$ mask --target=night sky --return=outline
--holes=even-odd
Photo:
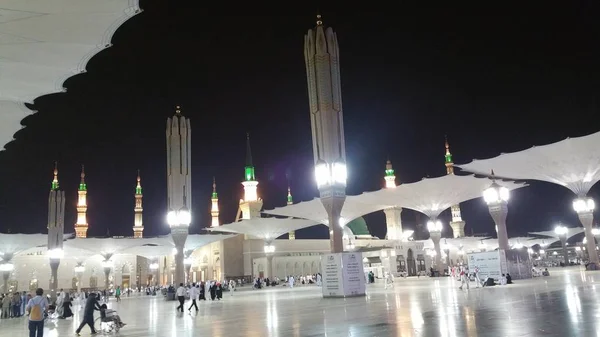
[[[212,176],[216,177],[223,223],[233,222],[242,190],[246,132],[250,132],[259,190],[266,209],[285,205],[288,176],[296,202],[317,196],[313,173],[311,136],[303,48],[304,33],[315,25],[316,8],[298,6],[281,11],[256,9],[232,14],[232,8],[201,8],[197,2],[141,1],[144,12],[124,24],[114,35],[113,46],[91,59],[86,72],[64,82],[68,92],[39,97],[32,107],[39,112],[22,120],[24,127],[0,155],[0,232],[44,232],[47,225],[47,200],[54,160],[59,162],[60,182],[67,195],[66,232],[73,232],[77,186],[81,164],[85,164],[87,176],[89,236],[132,235],[135,179],[137,169],[141,169],[144,192],[144,223],[146,235],[166,234],[166,120],[179,104],[192,123],[193,233],[208,225]],[[599,131],[600,38],[591,6],[567,2],[558,7],[485,8],[460,7],[416,8],[404,5],[391,9],[319,7],[325,24],[338,32],[346,141],[349,170],[348,195],[382,188],[386,157],[392,159],[399,183],[444,175],[444,134],[448,137],[457,164]],[[572,226],[580,225],[571,207],[572,193],[557,185],[533,182],[530,187],[514,192],[509,205],[508,232],[511,237],[529,231],[551,229],[558,220]],[[461,204],[467,233],[492,233],[494,226],[482,199]],[[366,217],[373,235],[385,236],[384,215],[380,212]],[[328,231],[324,227],[301,230],[297,238],[325,238]],[[415,227],[415,212],[403,212],[404,227]],[[590,194],[599,202],[600,190],[597,185]]]

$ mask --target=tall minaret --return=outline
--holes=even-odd
[[[174,242],[177,253],[175,256],[175,264],[174,283],[179,284],[185,282],[184,253],[184,247],[189,231],[189,226],[192,220],[191,207],[191,133],[190,120],[182,115],[180,107],[176,107],[175,115],[167,120],[166,134],[167,148],[167,169],[168,191],[168,199],[167,222],[171,229],[171,236]]]
[[[293,198],[291,193],[291,189],[289,185],[288,184],[287,195],[287,205],[292,205],[293,203]],[[290,233],[289,231],[289,240],[295,240],[295,231],[291,231]]]
[[[51,276],[49,286],[51,298],[54,300],[56,299],[56,291],[58,287],[58,278],[57,273],[60,263],[60,259],[64,256],[63,247],[64,221],[65,199],[64,191],[60,191],[59,189],[57,164],[55,162],[54,173],[54,177],[51,186],[51,190],[49,194],[48,227],[48,241],[47,246],[48,250],[49,262],[51,269]]]
[[[240,204],[237,217],[237,220],[242,219],[258,218],[263,205],[262,199],[259,198],[257,194],[257,188],[258,182],[255,178],[255,169],[253,165],[251,151],[249,134],[247,134],[246,145],[246,160],[244,180],[242,184],[244,188],[244,199],[240,200]]]
[[[137,184],[135,190],[135,197],[134,220],[134,225],[133,230],[134,234],[134,238],[142,238],[144,229],[143,224],[143,213],[142,200],[143,196],[142,192],[140,171],[138,169],[137,178]]]
[[[85,182],[85,174],[84,167],[82,164],[81,176],[80,174],[81,180],[78,189],[77,216],[77,221],[75,225],[76,237],[79,238],[86,238],[89,225],[88,226],[87,219],[87,186]]]
[[[219,220],[219,214],[218,195],[216,189],[216,180],[214,176],[213,178],[213,190],[211,198],[211,227],[217,227],[220,225]]]
[[[403,231],[401,219],[402,207],[391,207],[393,208],[383,209],[386,217],[386,226],[387,228],[386,239],[391,240],[401,240]],[[388,159],[386,163],[385,176],[384,175],[385,183],[385,187],[389,189],[392,188],[396,188],[395,173],[390,160]]]
[[[461,212],[459,203],[458,205],[451,206],[451,210],[452,220],[450,223],[453,233],[454,238],[463,237],[465,236],[464,230],[465,224],[461,217]],[[449,144],[447,138],[445,140],[445,164],[448,175],[454,175],[453,162],[452,155],[449,148]]]

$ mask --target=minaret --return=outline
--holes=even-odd
[[[176,247],[174,282],[176,284],[183,283],[185,279],[184,256],[184,248],[192,219],[191,208],[191,133],[190,120],[182,115],[180,107],[177,106],[174,116],[168,118],[166,130],[167,154],[168,207],[167,214],[167,222],[171,229],[171,236]]]
[[[463,237],[465,236],[464,230],[465,224],[461,217],[461,212],[459,203],[458,205],[451,206],[451,210],[452,220],[450,223],[453,233],[454,238]],[[452,155],[449,148],[449,144],[447,138],[445,140],[445,164],[448,175],[454,175],[453,162]]]
[[[403,231],[401,219],[402,207],[392,207],[387,209],[383,209],[386,217],[386,225],[387,229],[386,238],[388,240],[401,240]],[[397,187],[395,180],[396,179],[395,174],[391,161],[388,159],[386,163],[385,176],[384,175],[385,183],[385,187],[388,189]]]
[[[218,195],[216,189],[216,180],[214,176],[213,178],[213,190],[211,198],[211,227],[218,227],[220,223],[219,222],[219,214]]]
[[[137,184],[135,190],[135,197],[134,220],[134,225],[133,230],[134,234],[134,238],[143,238],[143,214],[142,199],[143,197],[141,183],[140,171],[138,169],[137,178]]]
[[[84,167],[82,164],[81,176],[80,174],[81,180],[78,189],[77,216],[77,221],[75,225],[76,237],[79,238],[86,238],[89,225],[88,226],[87,219],[87,186],[85,182],[85,174]]]
[[[49,194],[48,225],[48,244],[47,242],[48,253],[51,270],[51,277],[49,286],[51,298],[56,300],[56,291],[58,287],[58,278],[57,273],[60,262],[60,260],[64,254],[63,249],[64,221],[65,199],[64,191],[59,190],[57,163],[55,163],[54,172],[54,177],[51,186],[51,190]]]
[[[287,193],[287,205],[292,205],[293,203],[293,199],[290,186],[288,186]],[[290,233],[289,231],[289,240],[295,240],[295,231],[291,231]]]
[[[240,219],[260,218],[260,211],[262,208],[263,203],[257,194],[257,188],[258,182],[255,178],[255,169],[253,165],[251,151],[249,134],[247,134],[246,145],[246,162],[244,180],[242,184],[244,188],[244,199],[240,200],[240,204],[236,221]]]

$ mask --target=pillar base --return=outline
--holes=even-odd
[[[365,277],[362,259],[362,253],[358,252],[351,252],[347,253],[336,253],[326,254],[321,257],[321,269],[323,274],[322,281],[322,292],[323,298],[337,298],[365,296],[366,292]]]

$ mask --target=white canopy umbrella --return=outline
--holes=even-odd
[[[208,230],[240,234],[244,234],[261,239],[267,242],[270,242],[280,236],[291,231],[295,231],[304,228],[310,227],[318,224],[316,221],[303,219],[283,218],[252,218],[212,228],[207,228]]]
[[[33,112],[25,107],[24,103],[32,103],[37,97],[47,94],[64,91],[63,83],[67,78],[85,71],[86,64],[97,53],[110,46],[112,37],[120,25],[140,11],[137,0],[3,0],[0,6],[0,75],[0,141],[3,145],[13,140],[13,134],[22,127],[20,123],[22,119]]]
[[[532,179],[554,183],[566,187],[578,195],[585,195],[595,183],[600,180],[600,132],[581,137],[569,138],[552,144],[537,146],[517,152],[500,154],[496,157],[481,160],[475,159],[468,164],[456,165],[465,171],[488,175],[492,169],[497,176],[520,180]]]
[[[272,210],[262,211],[266,214],[293,217],[312,220],[318,223],[328,225],[328,215],[320,199],[316,198],[315,199],[291,205],[276,208]],[[361,196],[347,196],[341,212],[340,220],[340,224],[345,225],[351,221],[363,215],[387,208],[387,205],[367,204],[361,202]]]
[[[550,231],[532,232],[527,233],[533,235],[544,236],[554,238],[558,240],[559,239],[559,235],[553,230]],[[567,234],[566,236],[568,241],[572,236],[574,236],[583,232],[584,232],[584,228],[582,227],[577,227],[573,228],[567,228]]]
[[[211,243],[227,239],[235,236],[238,234],[229,234],[211,233],[209,234],[192,234],[188,235],[185,246],[185,250],[195,250]]]
[[[0,233],[0,260],[9,261],[11,260],[13,256],[22,251],[35,247],[46,246],[48,241],[47,234],[8,234]]]
[[[408,208],[423,213],[431,218],[435,218],[446,209],[461,202],[477,198],[482,197],[483,191],[492,185],[492,179],[482,178],[476,178],[472,175],[465,176],[449,175],[445,175],[437,178],[425,178],[418,182],[402,184],[395,188],[391,189],[383,189],[373,192],[366,192],[359,196],[359,200],[365,204],[386,205],[389,207],[399,207]],[[509,181],[502,181],[501,185],[511,190],[526,186],[525,184],[521,184]]]

